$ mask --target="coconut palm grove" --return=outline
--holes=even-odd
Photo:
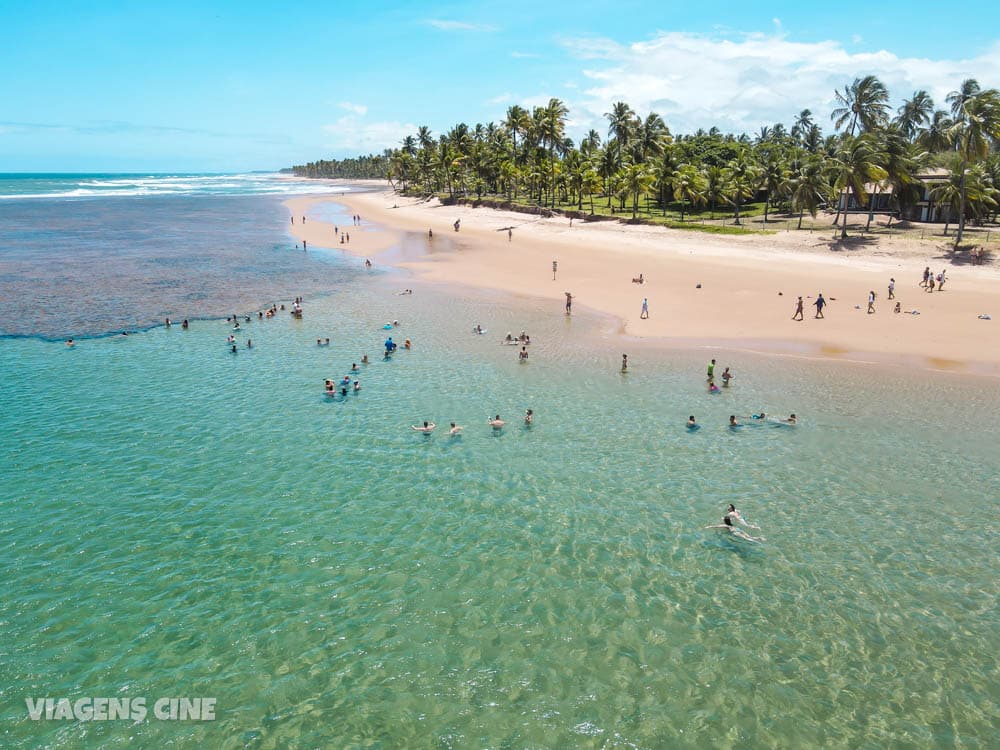
[[[641,115],[625,102],[616,102],[606,114],[607,132],[590,131],[577,144],[565,134],[569,108],[558,98],[531,110],[510,105],[503,123],[458,124],[436,137],[426,125],[383,154],[336,160],[322,160],[291,168],[296,175],[325,178],[385,178],[407,195],[438,195],[445,201],[471,200],[529,211],[562,211],[584,218],[612,217],[718,233],[746,233],[748,217],[765,229],[781,211],[783,226],[802,229],[805,213],[815,219],[820,210],[833,210],[843,238],[847,236],[849,220],[869,228],[876,213],[890,222],[909,218],[926,191],[938,222],[955,225],[954,242],[958,247],[969,227],[996,222],[1000,187],[1000,92],[973,79],[962,81],[941,106],[921,89],[893,109],[888,89],[876,76],[862,76],[835,93],[836,106],[828,116],[802,109],[790,124],[763,125],[755,135],[722,133],[717,128],[675,135],[657,112]]]

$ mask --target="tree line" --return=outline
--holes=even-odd
[[[458,124],[436,138],[426,126],[380,155],[310,163],[293,171],[309,177],[386,178],[405,192],[455,197],[488,196],[547,207],[572,207],[594,213],[596,200],[616,212],[638,214],[640,198],[666,212],[669,205],[683,214],[708,206],[732,208],[735,224],[740,224],[741,209],[749,200],[762,199],[765,224],[771,207],[779,205],[802,217],[834,204],[843,238],[847,236],[848,202],[875,212],[868,191],[886,194],[888,210],[901,216],[923,198],[925,184],[917,177],[933,167],[943,171],[931,184],[930,199],[947,209],[947,218],[958,222],[955,244],[961,243],[967,221],[995,220],[1000,198],[1000,93],[969,78],[946,97],[946,108],[937,108],[927,91],[917,91],[893,112],[886,86],[875,76],[862,76],[835,93],[836,106],[829,116],[834,132],[826,135],[810,110],[800,111],[789,129],[780,123],[762,127],[756,136],[725,134],[716,129],[675,136],[657,113],[640,116],[626,102],[616,102],[606,114],[607,134],[591,130],[577,145],[564,133],[569,109],[557,98],[530,111],[518,105],[510,106],[502,123]]]

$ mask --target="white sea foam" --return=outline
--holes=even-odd
[[[135,197],[163,195],[275,195],[337,194],[351,191],[348,187],[275,173],[236,174],[202,175],[173,174],[155,175],[112,175],[106,176],[86,175],[76,179],[66,176],[40,177],[32,180],[30,184],[0,178],[0,200],[31,199],[92,199],[104,197]]]

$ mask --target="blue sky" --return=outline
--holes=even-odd
[[[569,134],[577,139],[590,128],[607,131],[602,115],[620,98],[640,112],[659,111],[674,132],[689,132],[700,127],[753,132],[766,123],[790,122],[806,106],[827,130],[833,92],[860,75],[876,73],[888,84],[894,103],[923,87],[939,102],[966,77],[977,77],[983,86],[1000,86],[1000,3],[971,1],[942,6],[936,2],[729,3],[607,1],[434,3],[430,2],[200,2],[0,1],[0,171],[222,171],[278,168],[310,160],[380,151],[423,124],[437,134],[456,123],[501,120],[509,104],[531,106],[559,96],[570,108]]]

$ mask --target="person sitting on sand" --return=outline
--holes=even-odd
[[[462,426],[458,426],[455,422],[450,422],[450,428],[449,433],[452,437],[460,434],[463,428]]]
[[[901,311],[901,302],[897,301],[894,308],[893,312],[896,313],[900,313]]]
[[[488,419],[488,424],[496,430],[501,429],[506,423],[501,419],[498,413],[494,418]]]
[[[642,273],[640,273],[638,277],[634,277],[632,280],[632,283],[644,284],[644,277]]]
[[[421,433],[427,434],[431,433],[435,428],[436,424],[432,422],[424,421],[422,426],[420,425],[412,425],[411,428],[416,431],[423,432]]]

